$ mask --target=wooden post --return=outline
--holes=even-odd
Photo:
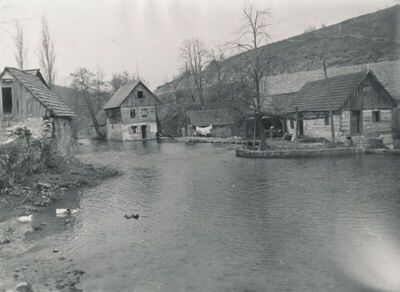
[[[299,118],[298,107],[295,108],[296,125],[296,129],[295,138],[298,139],[299,137],[299,120],[300,122]]]
[[[331,137],[333,145],[335,145],[335,133],[334,126],[333,111],[332,107],[333,109],[332,101],[330,93],[330,87],[328,78],[327,73],[327,69],[325,60],[323,60],[323,65],[325,80],[327,80],[327,91],[329,103],[329,113],[330,119],[331,133]]]
[[[254,116],[253,131],[253,146],[255,149],[256,143],[256,117]]]
[[[282,127],[282,136],[283,138],[286,134],[286,119],[284,118],[285,119],[280,119],[280,120]]]

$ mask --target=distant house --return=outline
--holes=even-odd
[[[234,112],[228,109],[208,109],[206,110],[195,110],[186,112],[187,121],[189,128],[202,127],[207,127],[212,126],[211,131],[211,137],[227,137],[241,134],[240,133],[240,127],[238,126],[237,117]],[[190,130],[189,133],[190,136]]]
[[[59,150],[69,153],[75,143],[75,135],[72,124],[72,119],[75,115],[71,109],[48,87],[39,69],[29,70],[21,70],[14,68],[6,67],[0,75],[0,84],[1,88],[0,97],[1,100],[0,105],[1,129],[5,128],[27,119],[40,120],[47,119],[52,121],[53,129],[52,137],[57,139],[57,143]]]
[[[335,76],[330,78],[307,82],[297,93],[290,93],[272,96],[272,105],[278,115],[286,118],[284,128],[292,135],[296,135],[296,114],[299,118],[298,135],[303,136],[323,137],[331,140],[331,131],[329,115],[329,111],[333,110],[334,118],[335,137],[339,141],[343,141],[348,137],[376,137],[382,135],[392,135],[392,111],[396,104],[395,100],[378,80],[372,71],[367,70],[359,72]]]
[[[105,105],[103,108],[106,115],[106,135],[109,140],[129,141],[151,139],[156,137],[158,130],[156,108],[162,102],[138,79],[136,82],[123,86],[117,90],[117,91]]]

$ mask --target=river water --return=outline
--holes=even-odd
[[[74,216],[73,223],[65,227],[61,218],[39,218],[63,227],[60,232],[38,240],[39,244],[58,248],[65,257],[71,258],[85,273],[80,282],[84,291],[383,291],[400,291],[400,157],[375,155],[301,159],[257,160],[237,158],[229,147],[206,144],[151,143],[101,143],[83,146],[79,157],[85,161],[119,167],[125,175],[107,180],[96,188],[85,191],[79,203],[80,212]],[[124,214],[140,214],[139,220],[126,220]],[[42,257],[44,252],[38,251],[36,257]]]

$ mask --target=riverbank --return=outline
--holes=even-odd
[[[67,261],[64,257],[60,257],[60,263],[55,264],[49,261],[29,260],[29,250],[37,248],[36,243],[44,237],[60,232],[52,223],[41,220],[42,214],[51,213],[55,214],[57,208],[79,208],[79,200],[83,190],[94,187],[108,178],[119,175],[119,171],[114,168],[84,163],[75,158],[61,155],[52,144],[52,140],[43,138],[37,139],[33,137],[30,129],[19,127],[9,139],[1,142],[0,145],[0,254],[3,259],[11,259],[11,263],[6,266],[0,265],[0,291],[9,291],[18,284],[25,281],[33,285],[34,291],[79,291],[76,287],[83,272]],[[56,281],[52,283],[42,283],[38,286],[40,276],[44,270],[48,270]],[[29,222],[22,223],[17,219],[22,216],[28,216]],[[65,224],[72,224],[71,218],[65,218]],[[15,259],[23,257],[23,264]],[[68,265],[72,270],[66,273]],[[55,248],[49,252],[58,252]]]
[[[42,213],[54,213],[61,200],[64,208],[79,208],[79,201],[83,190],[94,187],[107,179],[122,174],[113,168],[83,163],[76,159],[69,159],[55,164],[51,167],[45,167],[40,172],[21,178],[12,185],[1,190],[0,199],[0,252],[10,257],[29,256],[26,252],[35,247],[35,238],[39,239],[59,232],[58,228],[53,228],[49,222],[42,222],[35,218],[40,217]],[[15,267],[5,267],[0,276],[4,276],[4,273],[13,276],[2,280],[0,291],[6,291],[22,281],[26,281],[32,285],[35,291],[80,291],[77,287],[80,277],[85,273],[66,258],[61,256],[58,262],[54,263],[44,260],[27,261],[23,266],[17,263]],[[38,283],[37,279],[45,270],[52,275],[55,281]],[[33,223],[19,223],[17,217],[31,215]],[[71,224],[71,218],[65,217],[65,224]],[[50,249],[50,252],[57,252],[57,249]]]

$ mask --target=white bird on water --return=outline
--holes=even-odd
[[[23,223],[27,223],[32,221],[32,215],[27,215],[29,216],[20,216],[17,220],[19,221],[17,222]]]

